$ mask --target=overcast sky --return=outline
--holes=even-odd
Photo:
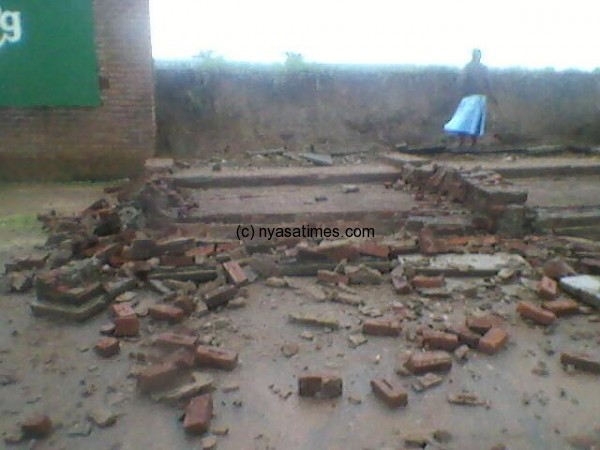
[[[307,61],[329,63],[365,63],[463,65],[469,58],[471,49],[478,46],[483,50],[485,63],[493,67],[567,68],[592,69],[600,66],[600,0],[368,0],[150,0],[154,58],[183,58],[211,50],[231,61],[282,62],[287,51],[301,53]]]

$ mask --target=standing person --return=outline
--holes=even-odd
[[[458,135],[459,139],[459,146],[464,147],[467,135],[471,138],[471,148],[477,144],[478,137],[483,136],[485,131],[486,109],[486,99],[488,96],[493,103],[497,104],[497,100],[492,93],[487,67],[481,63],[482,50],[474,49],[472,53],[472,60],[466,65],[461,74],[460,81],[463,97],[454,114],[450,121],[444,125],[444,130],[448,133]]]

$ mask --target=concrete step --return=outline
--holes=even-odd
[[[587,227],[595,227],[600,226],[600,207],[589,207],[585,208],[537,208],[537,218],[535,222],[535,227],[536,231],[548,232],[559,229]]]
[[[358,184],[359,191],[354,193],[344,193],[341,185],[311,185],[307,186],[285,185],[274,187],[254,187],[199,189],[190,191],[191,196],[198,206],[186,221],[188,222],[249,224],[254,223],[316,222],[340,220],[355,221],[365,223],[407,217],[411,210],[426,205],[415,201],[411,193],[387,189],[381,184]]]
[[[350,165],[326,167],[298,167],[245,169],[241,170],[224,168],[221,172],[215,172],[208,169],[189,169],[176,174],[169,178],[176,186],[186,188],[223,188],[262,187],[284,185],[299,185],[303,186],[318,185],[345,184],[394,182],[398,177],[398,170],[390,164],[366,164],[364,165]]]

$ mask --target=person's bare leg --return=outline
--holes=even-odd
[[[458,147],[460,148],[464,147],[465,143],[465,136],[464,134],[460,134],[459,137]]]
[[[478,140],[477,136],[472,136],[471,139],[471,147],[475,147],[477,144]]]

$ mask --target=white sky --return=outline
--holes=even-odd
[[[359,63],[464,65],[470,57],[471,48],[478,47],[483,50],[483,62],[492,67],[567,68],[592,69],[600,66],[600,0],[298,0],[150,0],[154,58],[185,58],[209,49],[231,61],[270,62],[283,62],[287,51],[302,53],[306,61],[329,63]]]

